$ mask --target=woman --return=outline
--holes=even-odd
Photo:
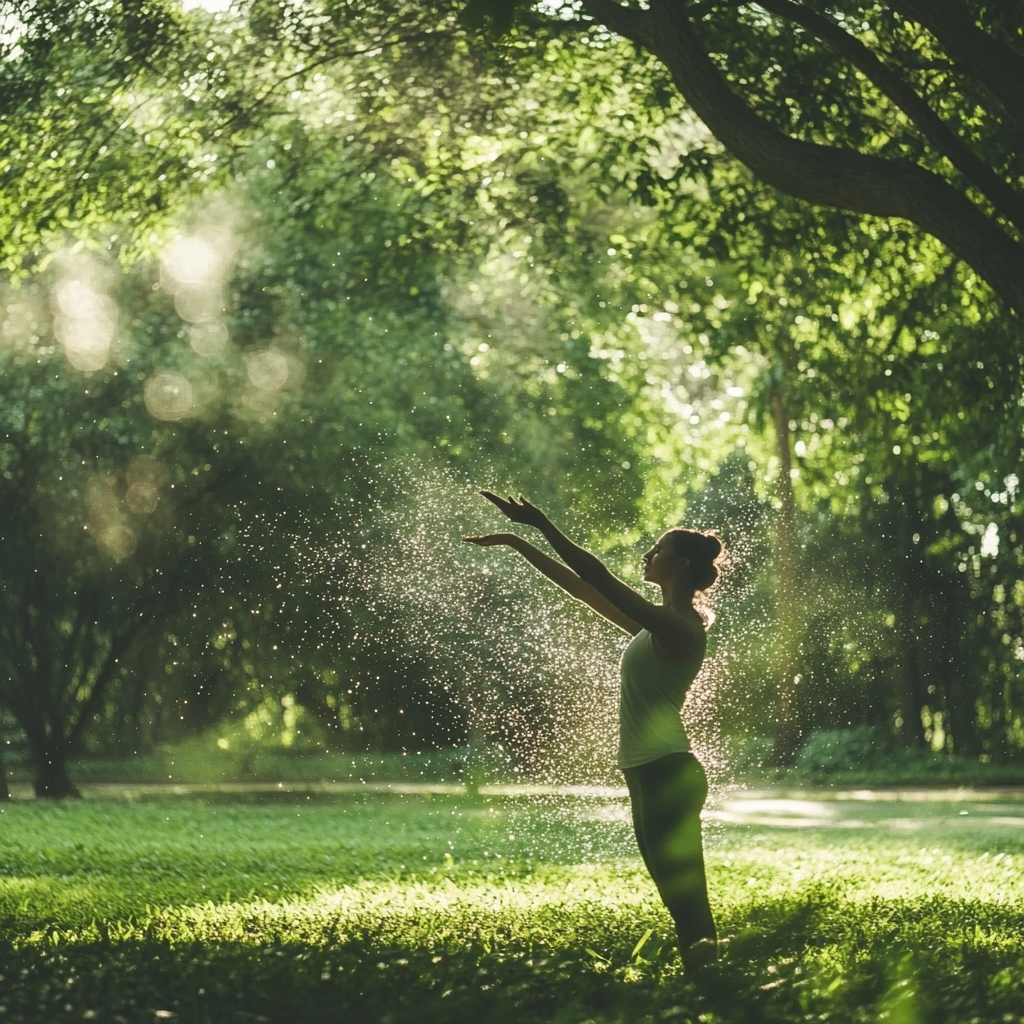
[[[564,536],[542,512],[523,498],[506,500],[488,491],[480,492],[513,522],[538,528],[565,564],[552,558],[515,534],[502,533],[462,538],[466,542],[483,546],[506,545],[517,551],[549,579],[634,637],[621,657],[618,767],[623,770],[630,797],[634,830],[643,860],[675,925],[680,951],[687,970],[716,957],[717,935],[707,893],[699,816],[707,795],[706,774],[692,752],[679,715],[685,695],[702,664],[706,648],[705,621],[694,605],[695,594],[714,584],[722,545],[716,536],[683,529],[666,531],[643,557],[644,581],[662,588],[662,604],[653,604],[609,571],[600,560]]]

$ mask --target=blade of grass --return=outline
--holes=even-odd
[[[630,955],[630,959],[637,958],[640,952],[653,933],[652,929],[648,928],[644,934],[633,949]]]

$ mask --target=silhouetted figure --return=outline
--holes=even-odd
[[[547,577],[633,637],[621,657],[618,767],[623,771],[630,796],[634,829],[642,858],[674,922],[684,964],[689,970],[717,956],[717,934],[707,895],[700,816],[707,794],[706,773],[692,752],[679,714],[686,694],[702,663],[706,648],[706,622],[694,605],[695,595],[715,583],[722,546],[717,536],[677,528],[664,533],[643,557],[644,580],[661,588],[662,604],[655,605],[609,571],[600,560],[568,539],[529,501],[480,492],[512,521],[538,528],[564,562],[559,562],[515,534],[502,533],[462,538],[466,543],[511,546]]]

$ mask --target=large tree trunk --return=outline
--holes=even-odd
[[[10,794],[5,763],[2,750],[0,750],[0,802],[5,802],[10,800]]]
[[[99,709],[105,691],[121,658],[140,625],[135,622],[103,650],[99,650],[94,637],[90,637],[81,663],[75,665],[71,659],[82,654],[81,649],[68,651],[66,646],[63,656],[45,664],[32,673],[26,672],[10,680],[11,688],[7,697],[8,706],[25,733],[34,769],[34,789],[37,797],[56,799],[81,796],[67,772],[67,760],[85,728]],[[43,649],[50,637],[45,637],[35,648]],[[89,679],[90,686],[82,687],[83,678]],[[80,615],[80,622],[86,622],[86,615]]]
[[[924,745],[924,736],[922,688],[917,647],[918,642],[916,604],[912,577],[904,570],[901,588],[900,613],[895,624],[896,657],[896,676],[894,689],[895,703],[895,722],[900,739],[906,746],[917,747]]]
[[[42,771],[38,771],[33,781],[33,786],[36,799],[54,799],[81,798],[81,793],[68,776],[66,762],[62,759],[53,761],[46,765]]]
[[[889,525],[892,543],[884,547],[889,554],[895,619],[893,634],[894,676],[889,694],[889,706],[900,742],[911,747],[924,746],[925,736],[922,714],[925,698],[920,649],[922,639],[919,602],[923,583],[919,554],[913,543],[913,534],[922,528],[922,519],[919,511],[916,486],[912,484],[894,488]]]
[[[945,602],[945,616],[942,648],[947,668],[945,692],[950,731],[952,735],[954,753],[970,755],[980,754],[975,705],[976,692],[973,682],[971,669],[974,659],[965,656],[963,649],[966,616],[971,613],[970,601],[956,600],[959,596],[952,586]],[[1006,730],[1006,716],[1000,716],[1004,738]]]
[[[30,732],[27,736],[34,769],[33,787],[36,798],[49,799],[79,798],[81,794],[69,777],[67,766],[67,757],[68,751],[65,745],[46,735],[34,735]]]
[[[779,466],[776,495],[779,502],[775,528],[776,601],[778,636],[774,661],[777,729],[771,760],[777,765],[793,764],[802,739],[802,728],[798,695],[799,677],[797,673],[802,622],[802,606],[798,564],[795,501],[792,484],[791,433],[783,385],[778,382],[771,391],[771,407]]]

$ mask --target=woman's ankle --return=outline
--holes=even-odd
[[[718,944],[716,938],[703,938],[695,941],[686,942],[680,938],[680,953],[686,973],[699,972],[709,965],[718,961]]]

